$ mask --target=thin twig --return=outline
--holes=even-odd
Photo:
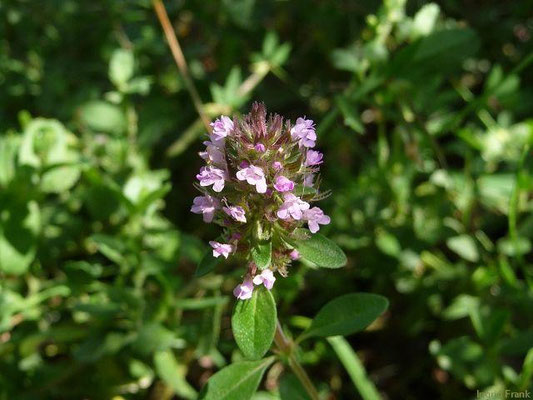
[[[278,319],[276,326],[276,330],[274,340],[275,343],[281,352],[287,355],[289,360],[289,365],[294,373],[297,377],[312,400],[319,400],[319,395],[311,380],[304,369],[295,356],[293,350],[293,345],[285,335]]]
[[[210,132],[211,130],[209,118],[205,114],[202,101],[197,91],[189,72],[188,66],[180,45],[165,8],[161,0],[153,0],[154,9],[161,24],[169,46],[175,61],[181,74],[187,89],[191,97],[196,110],[200,117],[207,131]]]

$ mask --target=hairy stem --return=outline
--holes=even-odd
[[[288,356],[289,365],[294,373],[297,377],[312,400],[319,400],[319,395],[311,380],[304,369],[295,356],[293,350],[293,343],[286,337],[278,319],[276,326],[274,341],[280,351]]]
[[[153,0],[154,9],[161,24],[169,46],[175,61],[181,74],[186,87],[192,99],[194,106],[202,121],[207,131],[211,131],[209,120],[204,110],[203,104],[191,77],[190,76],[188,66],[180,45],[165,8],[161,0]]]

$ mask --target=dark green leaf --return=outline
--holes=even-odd
[[[386,298],[378,295],[367,293],[354,293],[341,296],[327,303],[318,313],[313,320],[311,325],[302,335],[302,337],[320,336],[325,337],[341,335],[349,335],[365,329],[369,325],[380,315],[385,311],[388,306],[388,302]]]
[[[0,199],[0,271],[9,274],[22,274],[26,271],[35,257],[37,241],[37,234],[40,228],[40,214],[38,206],[35,202],[16,204],[10,201]]]
[[[221,258],[215,258],[212,254],[212,250],[208,250],[203,257],[200,262],[196,270],[195,275],[197,277],[201,277],[213,271],[216,267],[221,261]]]
[[[295,375],[291,374],[284,374],[280,382],[279,389],[280,396],[281,400],[309,400],[310,398],[302,385]]]

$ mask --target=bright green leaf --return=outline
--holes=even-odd
[[[134,66],[134,58],[133,54],[131,50],[123,49],[116,49],[112,55],[109,67],[109,78],[120,90],[124,90],[127,86],[128,81],[132,78],[133,74]]]
[[[256,246],[252,248],[251,252],[253,260],[259,269],[262,270],[269,267],[271,263],[272,245],[272,241],[262,242]]]
[[[245,361],[232,364],[222,369],[210,378],[200,396],[201,400],[248,400],[253,396],[257,389],[264,373],[274,360],[274,356],[265,359],[256,361]]]
[[[339,246],[329,239],[318,233],[312,234],[311,233],[309,239],[299,240],[291,240],[291,244],[298,250],[302,258],[312,262],[320,267],[329,268],[339,268],[344,266],[347,261],[346,256]]]
[[[232,317],[232,328],[235,339],[239,347],[245,356],[250,359],[257,359],[262,357],[270,348],[275,334],[277,315],[276,305],[273,297],[270,291],[265,288],[261,287],[253,291],[252,299],[246,300],[238,300],[234,309]]]
[[[127,121],[123,111],[116,105],[102,101],[92,101],[83,105],[80,109],[79,117],[82,123],[97,132],[103,132],[118,135],[122,134],[126,131]]]
[[[467,261],[476,262],[479,260],[479,254],[474,239],[468,235],[465,234],[450,238],[446,242],[449,248]]]

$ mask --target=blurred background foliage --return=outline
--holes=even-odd
[[[165,4],[189,63],[190,71],[210,117],[246,111],[252,100],[263,100],[271,110],[293,119],[304,114],[318,122],[319,146],[327,156],[321,187],[334,191],[323,207],[333,218],[326,231],[349,255],[348,267],[334,272],[298,265],[274,288],[282,322],[297,332],[328,299],[344,293],[366,290],[389,297],[391,309],[367,331],[348,339],[383,399],[474,399],[477,391],[530,390],[533,371],[533,161],[532,18],[530,1],[383,1],[174,1]],[[194,278],[194,268],[217,231],[189,212],[204,130],[173,61],[150,1],[7,0],[0,3],[0,399],[194,399],[208,377],[239,355],[232,338],[229,317],[233,301],[231,291],[243,271],[230,263],[202,279]],[[376,399],[376,394],[355,386],[337,356],[350,351],[344,344],[322,341],[303,348],[302,361],[323,393],[331,399]],[[295,379],[275,364],[255,399],[301,399]],[[346,367],[353,372],[357,359],[347,357]]]

